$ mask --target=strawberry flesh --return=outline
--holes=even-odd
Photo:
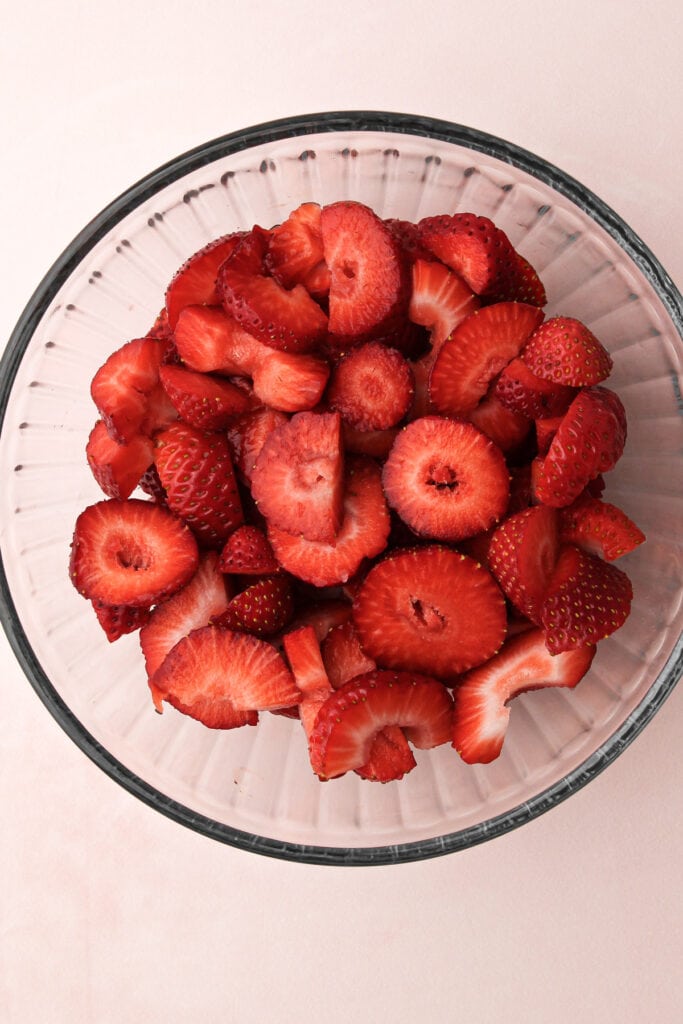
[[[219,267],[233,250],[243,236],[242,231],[214,240],[197,252],[186,261],[173,278],[166,292],[166,310],[169,327],[174,330],[182,310],[191,305],[218,305],[220,301],[216,289],[216,280]]]
[[[303,285],[311,295],[318,299],[324,298],[328,294],[330,285],[330,274],[324,259],[321,224],[321,209],[317,203],[304,203],[295,209],[283,223],[272,229],[269,240],[266,263],[273,275],[285,288],[290,289],[299,284]]]
[[[515,252],[505,233],[488,218],[468,213],[450,214],[422,219],[418,225],[419,242],[434,256],[458,274],[477,295],[492,295],[515,261]]]
[[[90,434],[86,447],[86,457],[92,473],[102,490],[108,497],[124,499],[129,497],[138,484],[141,478],[153,461],[154,451],[152,440],[144,435],[137,435],[131,438],[128,444],[120,444],[112,439],[103,421],[98,420]]]
[[[378,342],[368,342],[353,349],[338,362],[332,373],[327,395],[330,407],[340,412],[345,422],[355,429],[362,431],[386,430],[393,427],[401,421],[410,408],[414,394],[413,374],[408,361],[395,349],[389,348]]]

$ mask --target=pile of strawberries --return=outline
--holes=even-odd
[[[417,224],[380,218],[366,206],[348,200],[323,207],[306,202],[270,231],[257,226],[216,240],[186,261],[169,284],[164,309],[146,336],[129,341],[109,357],[91,382],[99,417],[87,442],[87,462],[107,498],[83,510],[75,525],[70,564],[72,583],[91,604],[110,642],[137,629],[156,710],[167,704],[215,729],[252,725],[267,711],[301,719],[313,770],[323,781],[354,770],[367,780],[397,780],[416,765],[412,749],[451,743],[466,762],[489,762],[501,752],[513,696],[543,686],[575,686],[589,669],[598,641],[620,627],[630,612],[632,584],[613,562],[645,540],[623,511],[602,500],[603,478],[621,456],[627,435],[624,409],[617,395],[604,385],[613,361],[590,329],[571,317],[544,318],[545,290],[536,272],[489,219],[467,213],[428,217]]]

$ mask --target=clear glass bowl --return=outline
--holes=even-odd
[[[289,859],[336,864],[384,863],[435,856],[476,844],[524,823],[564,799],[606,767],[647,723],[676,683],[682,665],[683,493],[682,309],[680,296],[661,266],[634,233],[601,201],[558,169],[505,141],[460,126],[415,116],[366,112],[309,115],[262,125],[212,141],[153,172],[112,203],[75,238],[38,287],[8,344],[0,375],[2,620],[14,650],[35,690],[65,731],[104,771],[141,799],[184,825],[244,849]],[[305,199],[327,203],[344,198],[361,200],[383,216],[412,219],[448,211],[468,210],[492,217],[540,272],[550,297],[546,312],[572,315],[584,320],[610,349],[615,363],[611,383],[625,402],[629,423],[628,446],[605,491],[646,531],[648,542],[622,562],[636,588],[633,612],[625,627],[601,645],[590,673],[573,693],[555,689],[527,694],[515,700],[503,755],[491,765],[467,767],[449,746],[418,754],[418,767],[400,783],[373,785],[352,774],[323,786],[310,772],[298,722],[265,713],[257,728],[218,733],[172,711],[159,717],[152,709],[136,634],[108,645],[88,604],[73,589],[66,570],[75,516],[100,495],[83,453],[95,415],[88,383],[110,351],[147,330],[162,305],[166,284],[183,259],[213,237],[257,223],[270,227]]]

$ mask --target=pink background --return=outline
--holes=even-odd
[[[683,687],[679,687],[641,737],[601,776],[551,813],[489,844],[437,860],[383,868],[322,868],[275,861],[227,848],[177,826],[125,793],[91,764],[53,722],[22,675],[3,634],[0,638],[0,691],[4,728],[0,751],[0,1020],[6,1024],[232,1022],[460,1021],[544,1023],[682,1021]],[[679,284],[683,279],[679,194],[683,149],[680,4],[606,0],[491,0],[486,4],[350,0],[333,6],[308,0],[236,2],[125,0],[112,4],[40,0],[13,12],[3,29],[0,102],[6,142],[0,167],[4,241],[0,279],[0,339],[6,338],[36,284],[73,235],[113,197],[158,164],[207,139],[263,120],[317,110],[367,108],[430,114],[503,136],[557,164],[591,188],[631,224]]]

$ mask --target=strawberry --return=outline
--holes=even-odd
[[[215,621],[221,626],[262,637],[272,636],[278,633],[290,622],[293,615],[294,607],[291,585],[287,577],[281,574],[263,577],[248,586],[230,601],[226,610]]]
[[[337,364],[332,373],[327,396],[330,407],[340,412],[345,422],[360,431],[385,430],[395,426],[404,417],[411,405],[414,393],[413,375],[409,363],[396,349],[388,348],[378,342],[368,342],[352,349]]]
[[[459,324],[480,306],[479,300],[461,278],[440,262],[417,259],[412,266],[412,283],[408,315],[410,320],[429,329],[431,349],[434,357],[446,339]]]
[[[301,283],[288,290],[267,273],[266,259],[270,237],[263,229],[253,228],[238,244],[219,269],[216,286],[224,309],[246,329],[268,346],[294,352],[310,351],[327,333],[327,317]]]
[[[297,602],[297,613],[291,624],[291,630],[310,625],[314,630],[319,643],[323,642],[328,633],[337,625],[349,620],[351,616],[351,605],[348,601],[337,598],[310,601],[305,603],[299,598]]]
[[[347,422],[342,422],[342,435],[344,448],[347,453],[369,456],[381,461],[386,458],[399,432],[399,428],[395,427],[384,430],[360,430],[351,426]]]
[[[164,599],[182,587],[195,572],[198,562],[197,544],[190,530],[171,513],[152,503],[136,499],[108,499],[90,506],[81,513],[76,521],[71,548],[70,573],[74,586],[87,599],[109,605],[124,605],[144,608]]]
[[[382,490],[380,469],[371,461],[359,457],[347,459],[343,496],[343,516],[340,529],[331,544],[306,540],[302,535],[296,536],[268,524],[268,537],[279,563],[287,572],[317,587],[325,587],[347,582],[356,573],[365,558],[371,558],[383,551],[387,543],[390,527],[389,515]]]
[[[412,222],[395,218],[384,219],[384,224],[398,243],[406,263],[412,265],[416,260],[431,261],[432,257],[429,251],[422,246],[419,240],[419,231],[417,225]]]
[[[171,344],[173,337],[173,333],[169,323],[167,309],[164,307],[157,316],[151,328],[146,333],[146,337],[164,341],[167,344]]]
[[[561,548],[556,567],[547,589],[541,610],[541,620],[546,636],[546,644],[551,654],[593,644],[606,637],[622,626],[629,614],[633,594],[631,582],[626,574],[615,566],[583,551],[574,545],[566,545]]]
[[[93,607],[100,625],[104,631],[110,643],[114,642],[122,636],[136,631],[148,621],[150,614],[150,609],[146,607],[133,607],[126,605],[108,605],[95,601]]]
[[[583,388],[569,407],[552,440],[547,453],[539,467],[535,480],[535,493],[538,500],[553,507],[565,507],[575,500],[591,480],[612,468],[621,456],[626,440],[626,419],[622,404],[614,392],[601,386]]]
[[[576,389],[541,378],[532,373],[525,361],[519,357],[512,360],[501,372],[495,383],[494,392],[497,399],[507,408],[534,420],[551,418],[564,413],[575,396]]]
[[[230,535],[223,548],[220,555],[220,568],[223,573],[253,576],[260,576],[277,574],[280,569],[271,547],[264,532],[256,526],[250,525],[244,525],[239,527]]]
[[[201,305],[218,305],[220,301],[216,291],[216,279],[219,267],[233,250],[243,236],[242,231],[216,239],[191,256],[175,274],[166,292],[166,309],[170,328],[174,330],[182,310],[188,306]]]
[[[164,351],[164,343],[153,338],[140,338],[130,341],[114,352],[96,372],[91,385],[91,395],[112,439],[123,444],[128,443],[138,434],[148,432],[148,425],[153,415],[154,403],[163,391],[159,384],[159,371]]]
[[[509,498],[509,477],[503,456],[499,449],[471,424],[434,416],[427,416],[411,422],[398,435],[384,465],[382,480],[388,502],[413,531],[423,536],[444,540],[455,541],[487,529],[505,513]]]
[[[504,639],[506,624],[505,600],[490,573],[472,559],[440,544],[393,553],[370,569],[354,600],[353,617],[363,650],[382,667],[420,672],[446,679],[483,662],[497,651]]]
[[[538,452],[540,456],[544,456],[548,452],[551,443],[564,417],[564,413],[554,416],[535,420],[536,443]]]
[[[518,301],[541,307],[545,305],[547,301],[546,291],[535,269],[520,253],[515,252],[501,270],[500,275],[491,296],[496,301]]]
[[[324,297],[329,293],[330,273],[324,260],[321,227],[321,210],[318,204],[310,202],[302,204],[294,210],[284,222],[271,230],[266,259],[266,264],[273,275],[285,288],[290,289],[299,284],[303,285],[312,296],[319,299]]]
[[[160,368],[160,380],[174,407],[183,421],[200,430],[213,431],[225,428],[236,414],[243,412],[250,406],[249,399],[245,393],[230,382],[185,369],[179,366],[166,365]]]
[[[158,710],[162,710],[162,701],[169,703],[178,710],[212,728],[232,728],[246,724],[256,724],[259,711],[298,705],[301,695],[281,655],[266,641],[214,625],[209,625],[192,631],[175,645],[152,678],[151,683]]]
[[[452,333],[440,349],[433,366],[429,382],[430,398],[439,412],[449,415],[464,416],[471,412],[486,393],[492,381],[511,360],[518,356],[531,333],[544,316],[538,308],[524,303],[500,302],[480,309],[468,316]]]
[[[523,615],[539,626],[541,619],[541,609],[546,590],[558,559],[560,548],[558,514],[556,510],[541,504],[523,510],[507,518],[494,532],[488,550],[488,566],[507,597]]]
[[[368,760],[355,770],[361,778],[382,783],[401,780],[406,774],[416,767],[416,761],[403,729],[398,725],[385,725],[374,737],[371,745]]]
[[[622,510],[612,504],[587,496],[583,496],[571,505],[560,511],[560,538],[562,542],[575,544],[587,552],[610,562],[632,551],[645,541],[645,535]]]
[[[331,628],[322,642],[321,651],[323,661],[331,686],[336,689],[352,678],[375,669],[377,664],[363,652],[358,634],[352,619],[347,620]]]
[[[596,648],[589,646],[551,656],[545,645],[543,631],[532,628],[508,640],[497,654],[486,663],[464,674],[453,691],[454,703],[453,745],[462,759],[468,764],[489,763],[500,756],[510,716],[509,702],[520,693],[549,686],[574,688],[589,670]]]
[[[449,741],[452,733],[452,699],[447,689],[437,681],[422,675],[377,670],[351,680],[330,696],[320,708],[309,741],[311,763],[316,774],[323,780],[340,776],[367,763],[375,737],[384,727],[400,725],[409,741],[418,749],[429,749]]]
[[[279,427],[288,422],[288,417],[283,413],[267,408],[246,413],[234,419],[227,431],[228,439],[235,467],[240,476],[246,483],[250,484],[257,458],[268,436]]]
[[[231,375],[252,376],[269,350],[220,307],[187,306],[179,315],[174,334],[176,348],[183,362],[188,369],[206,373],[215,372]]]
[[[468,213],[460,213],[426,218],[418,223],[418,237],[420,242],[430,253],[457,273],[477,295],[494,294],[499,283],[516,259],[516,254],[505,233],[488,218]]]
[[[157,472],[156,466],[153,462],[143,474],[139,481],[139,487],[143,491],[157,503],[163,505],[167,505],[166,494]]]
[[[495,389],[491,389],[472,411],[467,414],[467,420],[472,424],[501,450],[506,453],[518,448],[526,439],[529,435],[531,430],[531,422],[525,415],[503,405],[499,399]]]
[[[159,434],[156,439],[156,464],[160,479],[166,493],[169,508],[183,518],[203,544],[210,546],[221,546],[232,531],[243,522],[243,512],[232,465],[231,454],[227,439],[219,434],[201,431],[186,424],[178,423]]]
[[[86,457],[92,473],[102,490],[108,497],[125,499],[131,494],[138,484],[142,476],[153,461],[153,443],[148,437],[141,435],[133,436],[128,444],[119,444],[111,438],[103,421],[98,420],[90,433],[86,447]]]
[[[311,625],[300,627],[286,634],[283,639],[284,651],[296,684],[303,696],[299,705],[299,715],[307,737],[311,734],[319,709],[333,691],[322,660],[319,643],[315,631]]]
[[[253,384],[254,394],[258,400],[272,409],[290,413],[312,409],[321,401],[330,373],[329,363],[318,355],[279,351],[274,349],[267,349],[267,357],[260,361],[253,371]]]
[[[341,443],[341,421],[338,413],[323,413],[301,412],[269,434],[256,460],[251,480],[252,493],[261,513],[273,527],[303,536],[306,540],[332,543],[341,526],[343,507],[343,451]]]
[[[530,337],[521,355],[522,360],[535,375],[551,382],[567,386],[580,387],[598,384],[609,376],[613,363],[609,353],[590,330],[578,320],[568,317],[554,317],[541,324]]]

